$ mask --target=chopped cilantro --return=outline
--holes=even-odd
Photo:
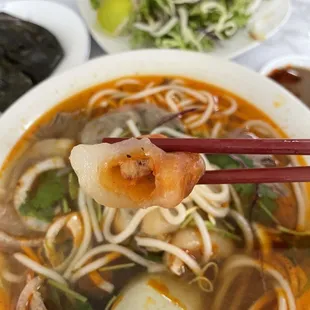
[[[57,170],[52,170],[54,171],[49,171],[42,174],[38,177],[37,184],[31,191],[28,195],[26,200],[19,209],[21,215],[34,217],[47,222],[50,222],[53,218],[55,214],[55,208],[58,202],[62,200],[65,196],[67,188],[66,185],[66,176],[57,176]]]

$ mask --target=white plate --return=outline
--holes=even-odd
[[[264,0],[258,10],[254,14],[252,18],[259,37],[264,40],[270,37],[277,32],[288,19],[291,12],[291,4],[290,0]],[[93,37],[102,48],[108,53],[116,53],[130,50],[131,49],[128,38],[122,37],[114,38],[107,35],[99,28],[97,21],[96,12],[92,8],[89,0],[76,0],[81,14],[85,21]],[[247,30],[245,29],[239,31],[234,37],[218,45],[210,54],[227,58],[233,58],[259,45],[262,41],[255,40],[250,37]]]
[[[59,41],[64,51],[64,57],[53,73],[53,74],[61,72],[83,63],[88,59],[90,51],[90,40],[87,29],[80,17],[70,9],[65,6],[55,3],[47,1],[29,0],[23,0],[19,1],[10,1],[0,5],[0,11],[2,11],[12,15],[39,25],[45,28],[53,34]]]
[[[284,68],[291,65],[296,67],[300,67],[307,68],[310,70],[310,57],[297,55],[288,55],[290,56],[280,57],[282,58],[277,58],[270,62],[266,65],[260,70],[260,73],[267,76],[274,70]]]

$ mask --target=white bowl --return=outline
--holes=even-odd
[[[306,68],[310,70],[310,57],[297,55],[289,55],[283,57],[277,58],[273,60],[264,66],[260,71],[260,73],[266,76],[267,76],[275,70],[278,69],[282,69],[287,67],[291,65],[297,67],[301,67]]]
[[[290,137],[309,138],[310,128],[310,112],[301,102],[275,83],[252,71],[234,63],[218,58],[199,53],[170,50],[140,50],[98,58],[71,70],[53,77],[40,84],[22,97],[5,112],[0,120],[0,139],[1,143],[0,154],[0,165],[23,133],[44,113],[63,100],[74,94],[94,85],[126,75],[178,75],[204,81],[218,86],[238,95],[252,103],[271,117]]]

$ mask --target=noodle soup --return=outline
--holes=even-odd
[[[88,89],[69,98],[41,117],[21,138],[9,155],[2,169],[1,192],[0,236],[1,256],[1,309],[115,309],[143,309],[146,304],[152,309],[271,309],[306,309],[310,294],[309,287],[310,279],[307,224],[307,194],[304,184],[275,184],[197,185],[175,209],[166,209],[156,206],[145,209],[115,209],[100,205],[83,192],[69,161],[70,151],[76,144],[99,144],[104,137],[137,137],[150,134],[161,134],[170,137],[237,138],[266,138],[285,137],[283,133],[268,116],[248,102],[229,92],[204,83],[178,76],[128,76]],[[207,155],[201,154],[207,170],[238,168],[282,167],[302,163],[302,159],[291,156]]]

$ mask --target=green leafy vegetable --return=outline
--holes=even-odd
[[[39,176],[37,182],[37,186],[29,193],[25,203],[22,204],[19,210],[20,213],[25,216],[32,216],[44,221],[50,222],[53,218],[55,214],[55,206],[65,197],[66,191],[66,176],[58,176],[56,171],[49,171],[44,173]]]

